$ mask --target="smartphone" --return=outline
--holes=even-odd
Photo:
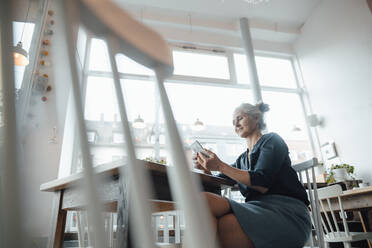
[[[193,142],[190,146],[190,147],[193,151],[197,153],[198,152],[202,153],[204,155],[209,158],[209,156],[202,146],[198,141]]]

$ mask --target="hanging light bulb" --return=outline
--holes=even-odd
[[[20,40],[17,44],[17,45],[13,47],[14,57],[14,64],[18,66],[26,66],[29,64],[28,55],[27,51],[23,48],[22,40],[26,24],[28,20],[28,18],[30,7],[30,0],[28,3],[28,7],[26,16],[26,20],[23,26],[23,28]]]
[[[138,116],[134,121],[132,125],[133,127],[138,129],[142,129],[146,127],[146,125],[144,121],[140,116],[139,114]]]
[[[193,130],[196,131],[202,131],[205,127],[203,123],[203,122],[200,121],[198,117],[197,119],[193,126],[192,127]]]
[[[27,51],[22,47],[22,43],[20,40],[17,45],[13,47],[14,53],[14,61],[15,65],[20,66],[26,66],[29,64],[28,55]]]

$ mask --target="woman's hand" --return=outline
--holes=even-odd
[[[222,162],[217,156],[216,154],[206,149],[204,149],[208,155],[209,157],[209,158],[201,153],[197,153],[197,161],[201,166],[210,171],[218,171],[220,170],[220,166]]]
[[[210,170],[208,170],[205,168],[198,162],[197,153],[195,153],[192,157],[194,168],[201,170],[206,174],[212,175],[210,174],[212,174]]]

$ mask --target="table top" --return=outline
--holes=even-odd
[[[368,209],[372,208],[372,186],[367,186],[369,187],[357,188],[350,190],[343,191],[343,192],[340,197],[341,197],[344,210],[353,210]],[[331,205],[333,210],[337,211],[340,210],[340,206],[337,197],[331,197],[330,200]],[[329,207],[328,204],[324,204],[325,211],[329,211]],[[327,202],[324,198],[323,202]]]
[[[342,195],[343,197],[348,196],[360,195],[365,194],[371,194],[372,192],[372,186],[367,186],[369,187],[356,188],[349,190],[343,191],[343,195]]]
[[[45,183],[40,186],[40,191],[52,192],[62,190],[67,188],[72,187],[80,183],[84,173],[80,172],[63,178],[53,180]],[[119,175],[119,170],[121,166],[125,166],[125,161],[121,160],[113,162],[96,166],[94,169],[97,175],[104,176],[115,176]],[[221,186],[222,190],[224,188],[234,186],[235,182],[231,180],[218,177],[215,176],[197,172],[191,172],[199,176],[203,183],[207,183],[212,185]],[[164,176],[167,174],[167,170],[171,169],[173,167],[147,161],[139,160],[141,164],[147,168],[150,172],[154,174],[158,174]]]

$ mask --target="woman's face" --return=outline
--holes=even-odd
[[[236,133],[242,138],[246,138],[253,134],[258,128],[258,122],[259,118],[255,118],[248,115],[248,114],[242,112],[242,111],[238,111],[234,114],[233,119],[233,123],[235,130]]]

